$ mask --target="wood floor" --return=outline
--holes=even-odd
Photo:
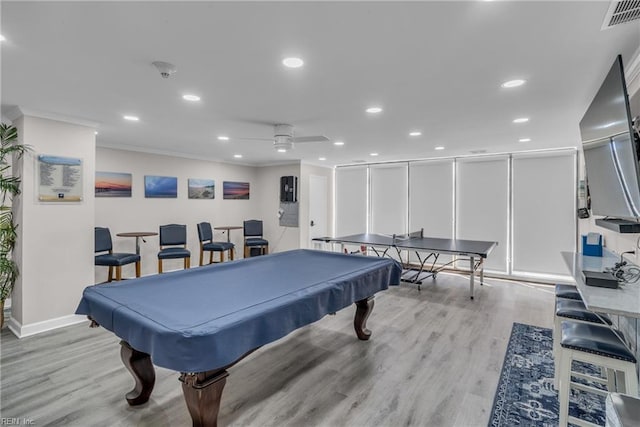
[[[356,338],[352,325],[355,308],[348,308],[325,318],[259,350],[232,368],[223,394],[219,425],[263,426],[487,426],[496,386],[513,321],[552,328],[553,287],[488,279],[483,287],[476,286],[476,300],[468,299],[468,277],[441,273],[435,281],[427,280],[419,292],[413,285],[403,285],[377,295],[368,326],[373,332],[371,340],[365,343]],[[91,329],[82,324],[18,340],[5,327],[1,336],[0,417],[30,418],[36,425],[83,426],[191,426],[176,372],[158,368],[156,385],[150,401],[141,407],[131,408],[126,403],[123,395],[133,387],[133,380],[120,361],[118,338],[101,328]]]

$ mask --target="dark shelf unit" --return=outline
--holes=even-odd
[[[619,233],[640,233],[640,223],[634,221],[622,219],[600,218],[595,220],[596,225],[604,228],[612,230]]]

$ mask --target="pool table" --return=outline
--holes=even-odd
[[[180,372],[183,392],[194,426],[215,426],[228,369],[256,349],[352,304],[356,305],[354,326],[357,337],[362,340],[368,340],[371,333],[366,327],[366,321],[373,307],[374,294],[400,282],[401,266],[392,259],[309,250],[294,250],[259,257],[211,265],[114,283],[90,286],[85,289],[76,313],[87,315],[94,326],[100,325],[121,338],[121,359],[136,381],[134,389],[126,395],[127,402],[133,406],[147,402],[153,389],[155,378],[154,364]]]

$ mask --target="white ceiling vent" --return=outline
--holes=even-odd
[[[604,30],[617,25],[640,19],[640,0],[624,0],[620,1],[612,1],[606,15],[601,29]]]

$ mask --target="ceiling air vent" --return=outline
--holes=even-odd
[[[485,149],[479,149],[475,150],[471,150],[469,151],[473,154],[482,154],[487,153],[487,150]]]
[[[640,0],[624,0],[622,1],[614,1],[611,3],[604,20],[602,30],[610,28],[617,25],[640,19]]]

